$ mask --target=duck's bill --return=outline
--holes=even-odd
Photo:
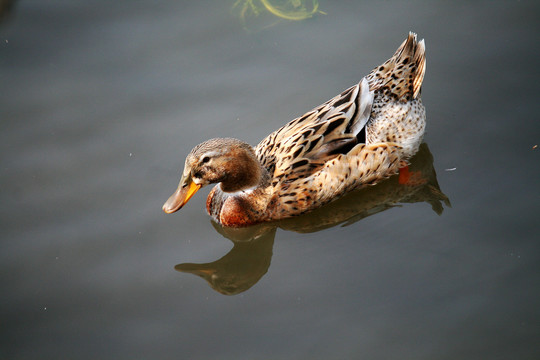
[[[177,189],[174,194],[170,196],[163,206],[163,211],[168,214],[173,213],[182,208],[199,189],[200,189],[201,185],[196,184],[192,181],[191,176],[183,177]]]

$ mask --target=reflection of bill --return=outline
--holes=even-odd
[[[175,269],[181,272],[191,273],[199,276],[205,279],[214,290],[226,295],[233,295],[241,293],[247,290],[257,283],[262,276],[267,272],[270,265],[276,227],[270,228],[266,225],[263,232],[259,236],[255,235],[257,231],[253,228],[249,228],[239,229],[244,231],[248,229],[254,233],[247,235],[254,237],[250,240],[246,241],[236,241],[234,237],[230,239],[235,243],[233,247],[228,253],[218,260],[211,263],[202,264],[186,263],[176,265]],[[222,228],[219,224],[213,223],[218,231]],[[262,226],[254,226],[258,229]],[[237,236],[242,237],[238,233]]]
[[[440,190],[433,165],[433,158],[426,143],[420,146],[418,153],[411,159],[408,172],[396,175],[376,185],[367,187],[350,193],[342,198],[305,215],[276,222],[267,223],[246,228],[229,228],[213,223],[215,229],[234,243],[233,249],[220,259],[211,263],[201,264],[185,263],[177,265],[175,269],[181,272],[193,273],[205,279],[213,289],[223,294],[232,295],[244,292],[255,284],[267,271],[270,265],[274,238],[277,227],[287,230],[305,233],[317,231],[342,224],[349,225],[369,216],[399,205],[408,203],[427,202],[438,215],[443,213],[443,203],[450,207],[449,198]]]

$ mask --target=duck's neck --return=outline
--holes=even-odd
[[[222,191],[228,193],[238,192],[265,186],[268,180],[268,172],[260,164],[252,148],[250,146],[240,148],[232,153],[227,165],[230,170],[221,182],[220,185]]]
[[[252,147],[244,143],[240,143],[227,152],[227,157],[223,163],[224,176],[220,179],[219,183],[209,194],[207,200],[207,211],[215,220],[225,226],[245,226],[264,221],[268,217],[267,210],[270,199],[267,192],[271,180],[267,170],[261,166]]]

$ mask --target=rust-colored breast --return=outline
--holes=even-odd
[[[261,218],[257,219],[254,215],[252,210],[248,202],[241,198],[232,196],[229,196],[225,201],[221,210],[220,215],[220,223],[225,226],[239,227],[244,226],[252,225],[261,221]]]
[[[208,196],[206,204],[207,212],[212,218],[223,226],[238,227],[248,226],[265,221],[267,217],[263,212],[257,211],[253,203],[253,199],[245,198],[238,195],[229,195],[220,190],[218,186],[215,186],[211,191]]]

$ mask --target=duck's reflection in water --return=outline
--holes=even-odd
[[[433,165],[433,157],[426,143],[420,146],[419,152],[410,160],[409,170],[394,176],[374,186],[370,186],[353,192],[327,205],[302,216],[245,228],[228,228],[212,223],[217,231],[234,243],[233,248],[220,259],[210,263],[201,264],[183,263],[175,266],[176,270],[197,275],[205,279],[213,289],[223,294],[230,295],[241,293],[252,287],[268,270],[271,261],[274,238],[277,227],[287,230],[304,233],[313,232],[339,225],[349,225],[366,217],[405,203],[427,202],[439,216],[443,211],[443,203],[450,207],[449,198],[440,190]]]
[[[267,271],[270,265],[276,227],[259,226],[237,229],[226,229],[217,224],[212,222],[217,231],[234,242],[234,246],[230,251],[220,259],[210,263],[199,264],[187,263],[176,265],[175,269],[181,272],[191,273],[199,276],[205,279],[213,289],[223,294],[230,295],[241,293],[252,287]],[[260,234],[257,229],[261,230]]]

